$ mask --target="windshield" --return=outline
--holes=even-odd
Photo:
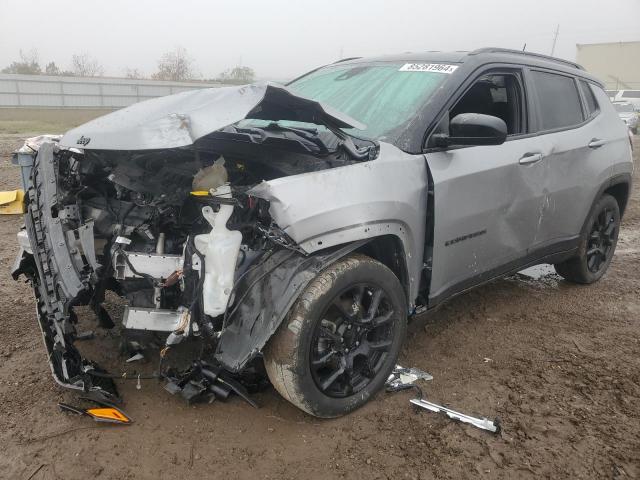
[[[446,73],[433,71],[428,71],[424,68],[412,71],[407,70],[405,63],[380,63],[370,64],[333,65],[319,69],[289,84],[288,88],[301,95],[328,105],[367,125],[366,129],[344,129],[350,134],[371,139],[384,140],[414,116],[418,110],[443,82],[451,71],[455,70],[455,66],[436,65],[440,67],[450,67]],[[418,64],[425,68],[431,64]]]
[[[613,104],[617,112],[633,112],[634,110],[633,106],[630,104],[617,104],[615,103]]]

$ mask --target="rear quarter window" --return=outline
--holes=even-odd
[[[532,71],[532,76],[538,99],[540,115],[540,130],[550,130],[575,126],[581,123],[584,119],[578,90],[574,78],[563,75],[539,71]]]
[[[590,117],[596,116],[600,109],[598,103],[596,99],[593,91],[593,87],[587,82],[583,80],[580,80],[580,87],[582,91],[585,100],[587,111],[587,116]]]

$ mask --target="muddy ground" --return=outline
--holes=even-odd
[[[133,382],[120,382],[126,410],[136,421],[129,427],[96,426],[90,419],[72,417],[58,412],[57,401],[77,402],[73,394],[54,386],[34,315],[34,305],[28,285],[11,280],[9,273],[16,251],[15,234],[21,223],[21,218],[0,216],[0,477],[10,479],[51,479],[294,478],[422,478],[640,478],[640,183],[639,179],[625,216],[618,248],[609,273],[597,284],[587,287],[568,284],[552,273],[536,280],[520,275],[497,281],[457,298],[437,312],[413,322],[401,358],[402,364],[419,367],[433,374],[434,379],[423,387],[428,398],[462,410],[502,418],[503,433],[497,436],[409,406],[410,393],[381,394],[361,410],[338,420],[322,421],[299,412],[270,389],[256,396],[262,408],[255,410],[236,398],[227,403],[187,406],[152,380],[143,382],[139,391]],[[19,144],[20,134],[0,137],[0,190],[18,186],[18,171],[9,164],[8,152]],[[122,369],[114,333],[99,332],[97,340],[83,345],[94,357]],[[90,314],[81,315],[83,324],[92,329]],[[640,141],[636,141],[636,163],[640,149]],[[152,363],[137,368],[153,369]]]

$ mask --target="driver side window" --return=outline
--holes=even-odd
[[[507,126],[507,132],[508,136],[521,134],[526,132],[523,104],[523,93],[522,84],[518,75],[514,73],[494,73],[481,76],[467,91],[449,112],[449,121],[459,114],[464,113],[477,113],[494,116],[503,120]]]

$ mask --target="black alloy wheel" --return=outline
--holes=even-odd
[[[591,273],[597,273],[607,262],[613,253],[613,248],[618,235],[616,219],[613,209],[605,207],[599,214],[593,224],[589,237],[587,250],[586,254],[587,258],[587,267]]]
[[[379,261],[359,253],[354,253],[338,260],[324,269],[309,283],[293,305],[289,313],[263,351],[265,367],[272,384],[283,397],[304,411],[317,417],[330,418],[343,415],[360,407],[382,389],[397,360],[407,327],[407,293],[393,271]]]
[[[379,373],[393,342],[393,329],[391,323],[394,313],[393,307],[383,289],[372,284],[353,285],[336,296],[323,314],[315,330],[310,351],[310,365],[313,378],[320,391],[331,397],[345,397],[360,392]]]
[[[584,284],[590,284],[599,280],[606,272],[613,258],[620,228],[620,207],[617,200],[609,194],[603,194],[594,204],[585,223],[577,252],[570,258],[554,265],[557,273],[570,282]]]

